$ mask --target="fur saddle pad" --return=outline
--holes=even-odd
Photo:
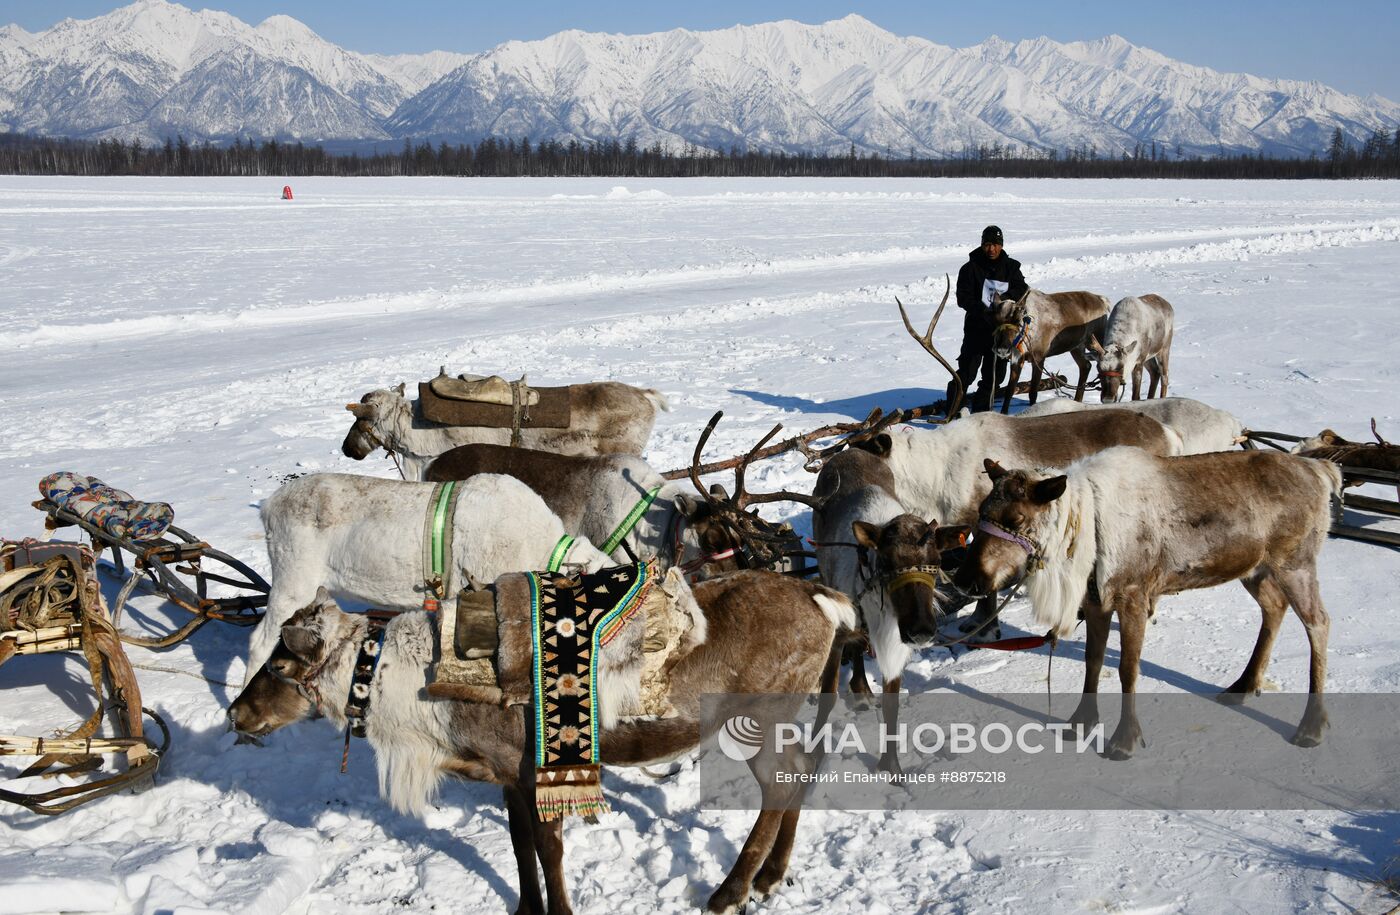
[[[508,382],[502,376],[446,375],[445,367],[429,384],[435,393],[446,399],[468,402],[497,404],[512,407],[517,401],[524,406],[533,406],[539,403],[539,391],[527,385],[525,376],[514,382]]]
[[[136,501],[129,493],[109,486],[96,478],[64,471],[51,474],[39,482],[39,491],[45,499],[85,520],[114,537],[136,541],[154,540],[162,536],[174,521],[173,508],[168,503]]]
[[[530,402],[523,398],[517,410],[512,398],[511,383],[498,379],[505,388],[504,403],[493,400],[486,401],[464,400],[456,395],[463,380],[440,375],[431,381],[419,384],[419,397],[422,416],[429,421],[443,425],[512,429],[519,428],[567,428],[571,422],[571,390],[569,386],[525,389],[536,397]]]
[[[456,602],[444,602],[439,618],[439,654],[428,689],[429,696],[507,706],[528,704],[531,700],[534,647],[530,634],[531,588],[525,572],[501,576],[485,591],[461,591]],[[601,706],[605,727],[618,716],[664,717],[676,714],[668,696],[671,669],[705,640],[705,618],[678,569],[669,570],[663,577],[650,572],[656,583],[640,600],[641,626],[630,626],[628,636],[603,648],[599,660],[611,673],[605,688],[609,692]],[[601,574],[635,566],[599,570]]]

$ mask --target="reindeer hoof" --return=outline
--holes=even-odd
[[[1290,739],[1291,744],[1304,748],[1311,748],[1319,746],[1322,742],[1322,734],[1318,731],[1309,730],[1305,732],[1301,727]]]
[[[1217,694],[1215,698],[1218,703],[1227,706],[1237,706],[1242,705],[1246,702],[1247,693],[1243,691],[1236,691],[1232,688]]]

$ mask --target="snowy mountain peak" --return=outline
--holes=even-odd
[[[957,155],[972,147],[1084,148],[1112,155],[1149,143],[1200,155],[1242,149],[1290,156],[1320,151],[1337,127],[1355,141],[1400,124],[1400,106],[1379,97],[1357,98],[1319,84],[1226,73],[1174,60],[1116,34],[1066,44],[1043,37],[1013,43],[996,36],[963,50],[891,33],[857,13],[817,24],[787,20],[708,31],[679,29],[643,35],[565,31],[536,41],[512,41],[480,54],[364,55],[337,47],[291,16],[275,14],[253,27],[222,11],[192,10],[168,0],[139,0],[93,20],[67,20],[33,36],[13,25],[0,30],[0,131],[28,131],[84,137],[114,135],[158,141],[177,131],[193,138],[269,137],[360,140],[391,138],[473,140],[490,135],[587,142],[630,137],[645,145],[760,148],[841,153],[851,146],[880,154]]]

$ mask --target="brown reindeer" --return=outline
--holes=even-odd
[[[1262,609],[1263,619],[1254,650],[1242,675],[1220,697],[1234,703],[1261,689],[1273,642],[1290,604],[1305,626],[1311,650],[1309,703],[1291,742],[1301,746],[1318,746],[1327,720],[1323,701],[1329,619],[1319,594],[1316,559],[1329,530],[1331,501],[1340,498],[1341,473],[1333,464],[1276,453],[1232,452],[1161,458],[1133,448],[1114,448],[1072,465],[1064,474],[1005,469],[988,458],[985,469],[995,483],[979,510],[978,533],[954,582],[972,593],[991,594],[1024,581],[1038,624],[1052,626],[1060,636],[1071,632],[1082,607],[1086,628],[1084,696],[1071,721],[1087,726],[1098,722],[1096,694],[1113,613],[1119,615],[1123,714],[1107,748],[1114,759],[1126,759],[1143,736],[1132,705],[1145,629],[1160,596],[1240,580]]]
[[[1007,413],[1024,362],[1029,360],[1033,366],[1029,402],[1036,402],[1046,358],[1065,353],[1070,354],[1080,369],[1074,400],[1082,402],[1091,360],[1086,353],[1092,336],[1103,337],[1111,304],[1107,297],[1083,291],[1046,293],[1030,288],[1019,300],[1001,300],[994,314],[999,324],[994,334],[993,348],[997,357],[1011,363],[1011,371],[1001,409],[1001,413]]]
[[[541,821],[535,813],[533,763],[522,711],[475,703],[428,699],[423,695],[437,646],[436,620],[424,612],[408,612],[393,619],[386,631],[365,725],[381,774],[381,791],[401,810],[420,811],[446,775],[501,784],[520,878],[520,913],[571,913],[563,875],[563,821]],[[695,585],[692,595],[703,610],[707,638],[671,670],[669,699],[679,714],[661,719],[624,719],[603,733],[602,759],[606,765],[647,766],[687,754],[709,736],[701,725],[700,702],[702,694],[786,694],[834,691],[841,648],[856,626],[850,601],[831,589],[769,572],[745,571]],[[324,592],[285,625],[276,651],[228,710],[232,725],[242,734],[260,736],[319,711],[338,727],[345,727],[344,703],[351,686],[351,670],[368,625],[363,615],[343,613]],[[794,841],[802,789],[788,797],[768,797],[730,873],[708,902],[711,912],[738,912],[752,894],[767,895],[783,881]],[[549,905],[541,894],[536,858],[543,867]]]

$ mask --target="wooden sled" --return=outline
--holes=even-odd
[[[96,557],[100,559],[103,549],[109,550],[113,568],[124,581],[109,615],[123,642],[149,648],[166,648],[183,640],[213,619],[241,626],[253,626],[261,620],[270,586],[258,573],[237,558],[216,549],[173,524],[162,537],[147,541],[135,541],[114,535],[50,501],[42,498],[32,504],[46,515],[45,526],[46,538],[59,528],[77,526],[90,536]],[[121,631],[120,619],[126,603],[138,584],[144,580],[160,595],[193,615],[193,619],[168,635],[148,637]],[[211,581],[249,593],[212,599],[208,593]]]
[[[66,651],[81,653],[87,663],[97,703],[95,711],[76,728],[52,738],[0,734],[0,756],[39,756],[38,760],[21,772],[17,779],[93,776],[74,784],[32,792],[0,789],[0,800],[46,815],[57,815],[92,800],[127,789],[142,788],[152,783],[171,738],[166,724],[153,712],[142,707],[139,687],[102,598],[95,574],[95,556],[81,544],[46,544],[30,541],[0,545],[0,652],[0,665],[21,656]],[[143,733],[143,714],[155,722],[164,736],[158,748]],[[99,774],[105,756],[125,756],[123,772]],[[97,735],[105,719],[115,735]]]

